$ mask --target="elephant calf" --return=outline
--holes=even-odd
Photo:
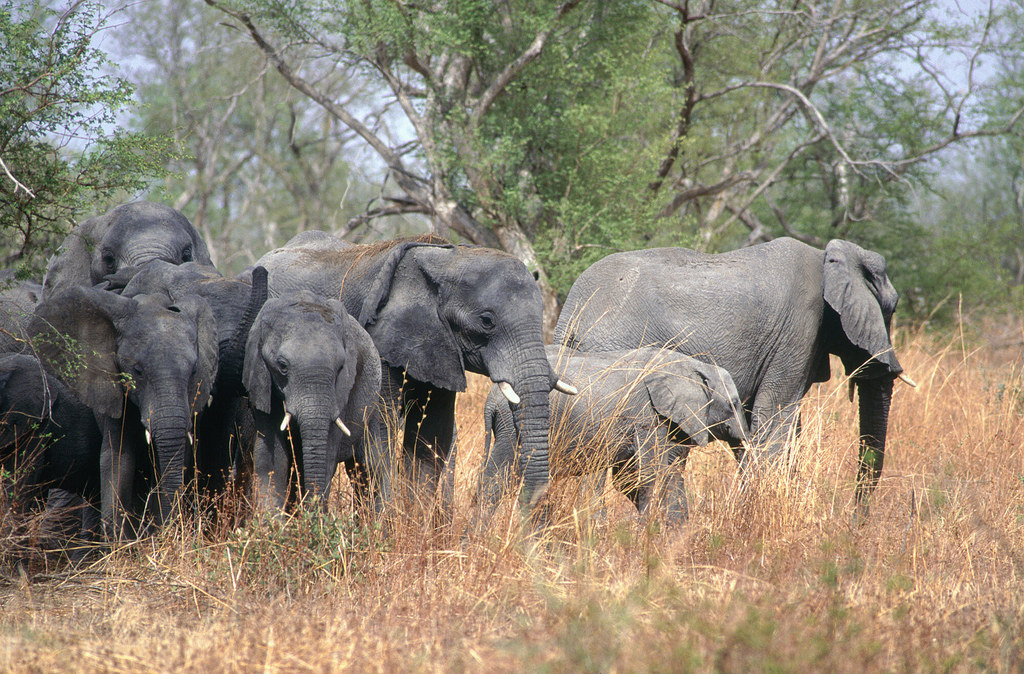
[[[257,315],[246,344],[243,379],[256,420],[257,440],[253,461],[260,507],[285,509],[292,495],[319,494],[325,504],[338,462],[360,460],[366,430],[381,427],[369,418],[377,412],[381,381],[381,360],[371,338],[339,301],[319,298],[308,292],[268,300]]]
[[[617,486],[631,499],[641,514],[648,513],[657,481],[676,460],[685,461],[690,446],[707,444],[713,438],[739,445],[747,440],[748,428],[740,399],[730,374],[723,369],[674,352],[655,348],[586,354],[551,345],[546,349],[560,376],[575,383],[580,393],[573,397],[551,395],[551,418],[552,474],[557,475],[582,475],[612,467]],[[488,456],[481,477],[481,493],[492,500],[504,479],[517,472],[517,427],[513,408],[497,386],[493,386],[485,405],[485,446]],[[666,514],[671,521],[681,521],[688,515],[682,481],[672,486]],[[495,437],[493,450],[490,445],[490,432]]]

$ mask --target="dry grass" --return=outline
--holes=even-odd
[[[774,470],[736,496],[736,467],[727,449],[716,444],[693,452],[687,469],[692,519],[680,532],[641,525],[623,496],[606,491],[607,512],[599,517],[557,494],[579,494],[575,489],[554,489],[554,529],[543,536],[521,536],[512,517],[496,517],[487,527],[464,530],[483,441],[481,411],[488,383],[476,377],[459,405],[460,455],[455,530],[434,531],[421,516],[402,517],[389,537],[353,524],[341,489],[331,517],[302,517],[286,526],[260,519],[237,531],[202,533],[183,526],[74,570],[65,567],[36,575],[9,565],[0,586],[0,669],[20,671],[229,671],[380,670],[812,671],[971,670],[1021,671],[1024,666],[1024,417],[1020,353],[970,348],[959,335],[948,339],[917,337],[903,340],[899,358],[920,388],[896,385],[884,475],[866,524],[852,522],[857,414],[836,371],[833,381],[812,391],[803,404],[803,429],[787,466]]]

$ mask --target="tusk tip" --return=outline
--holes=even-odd
[[[579,393],[578,389],[574,386],[562,380],[558,380],[555,385],[555,389],[559,391],[568,395],[576,395]]]
[[[282,432],[286,430],[290,422],[291,417],[290,413],[286,412],[280,427],[280,429]]]
[[[505,381],[498,382],[499,389],[506,399],[512,404],[520,404],[521,400],[514,390],[511,384]]]
[[[335,423],[342,432],[347,436],[352,436],[351,432],[347,426],[343,423],[340,417],[335,419]]]
[[[914,388],[917,388],[918,384],[906,375],[901,373],[898,377],[901,381]]]

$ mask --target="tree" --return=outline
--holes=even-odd
[[[602,3],[579,0],[499,2],[468,0],[437,3],[359,2],[275,4],[206,0],[229,16],[244,30],[290,84],[355,132],[383,161],[403,196],[390,199],[390,211],[428,214],[437,233],[478,244],[502,248],[520,257],[535,271],[544,294],[547,323],[553,326],[558,304],[529,232],[540,229],[530,219],[539,208],[547,218],[556,212],[542,195],[543,180],[533,169],[545,163],[533,132],[553,129],[548,119],[572,108],[574,96],[590,86],[609,93],[599,78],[610,69],[609,53],[626,44],[623,35],[639,39],[636,25],[651,13],[645,2]],[[357,103],[340,102],[323,90],[293,52],[299,47],[312,48],[381,82],[403,115],[404,129],[375,124]],[[562,61],[548,61],[570,76],[545,81],[526,77],[555,43]],[[587,55],[603,56],[592,64],[580,58]],[[526,100],[539,101],[537,108],[523,107]],[[565,158],[552,157],[557,165]]]
[[[126,79],[108,73],[109,59],[94,45],[97,35],[108,28],[110,19],[99,2],[80,0],[55,9],[41,0],[22,2],[0,1],[0,231],[4,233],[0,254],[4,266],[20,263],[26,275],[39,272],[53,248],[63,239],[78,218],[104,209],[111,201],[146,187],[148,177],[161,174],[168,146],[159,139],[110,129],[132,98],[132,89]]]
[[[131,10],[131,38],[121,38],[121,48],[138,66],[133,75],[141,104],[132,121],[135,127],[171,136],[181,153],[161,188],[175,206],[189,215],[211,246],[214,261],[226,269],[250,265],[261,252],[308,228],[316,228],[354,236],[366,236],[364,203],[378,203],[370,182],[380,170],[372,165],[361,176],[351,160],[358,155],[352,143],[355,134],[293,88],[259,54],[255,56],[246,35],[218,25],[221,13],[187,0],[164,0],[139,5]],[[366,82],[312,54],[296,50],[293,55],[315,72],[317,86],[332,98],[343,103],[371,99]],[[407,230],[410,225],[392,224],[388,232]]]
[[[649,189],[661,206],[660,217],[692,217],[708,246],[722,240],[749,244],[784,234],[818,245],[830,238],[876,239],[892,221],[903,221],[911,186],[924,185],[934,167],[927,162],[948,148],[976,138],[999,136],[1012,130],[1024,113],[1024,97],[1019,97],[1000,116],[982,116],[984,83],[979,76],[979,61],[1005,44],[994,28],[1000,16],[993,8],[977,16],[941,15],[933,2],[922,0],[799,1],[794,3],[661,0],[676,16],[675,46],[679,61],[680,102],[675,133]]]

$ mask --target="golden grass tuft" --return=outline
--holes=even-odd
[[[474,377],[458,408],[460,446],[454,526],[437,528],[423,513],[431,504],[419,504],[387,534],[354,521],[342,476],[329,515],[300,515],[288,523],[258,517],[241,528],[202,532],[183,524],[79,567],[38,573],[10,564],[0,580],[0,669],[7,671],[211,671],[398,670],[571,671],[809,671],[970,670],[1021,671],[1024,663],[1024,401],[1020,353],[968,347],[960,334],[947,338],[911,336],[899,341],[900,360],[919,388],[896,384],[882,481],[872,499],[869,519],[854,524],[857,419],[838,365],[831,382],[815,387],[803,402],[803,430],[784,465],[771,467],[740,492],[732,453],[718,443],[691,451],[687,474],[691,520],[678,532],[640,521],[624,496],[607,489],[601,495],[603,510],[585,503],[571,479],[552,485],[552,531],[523,536],[509,503],[484,527],[468,527],[483,443],[481,410],[490,382]]]

